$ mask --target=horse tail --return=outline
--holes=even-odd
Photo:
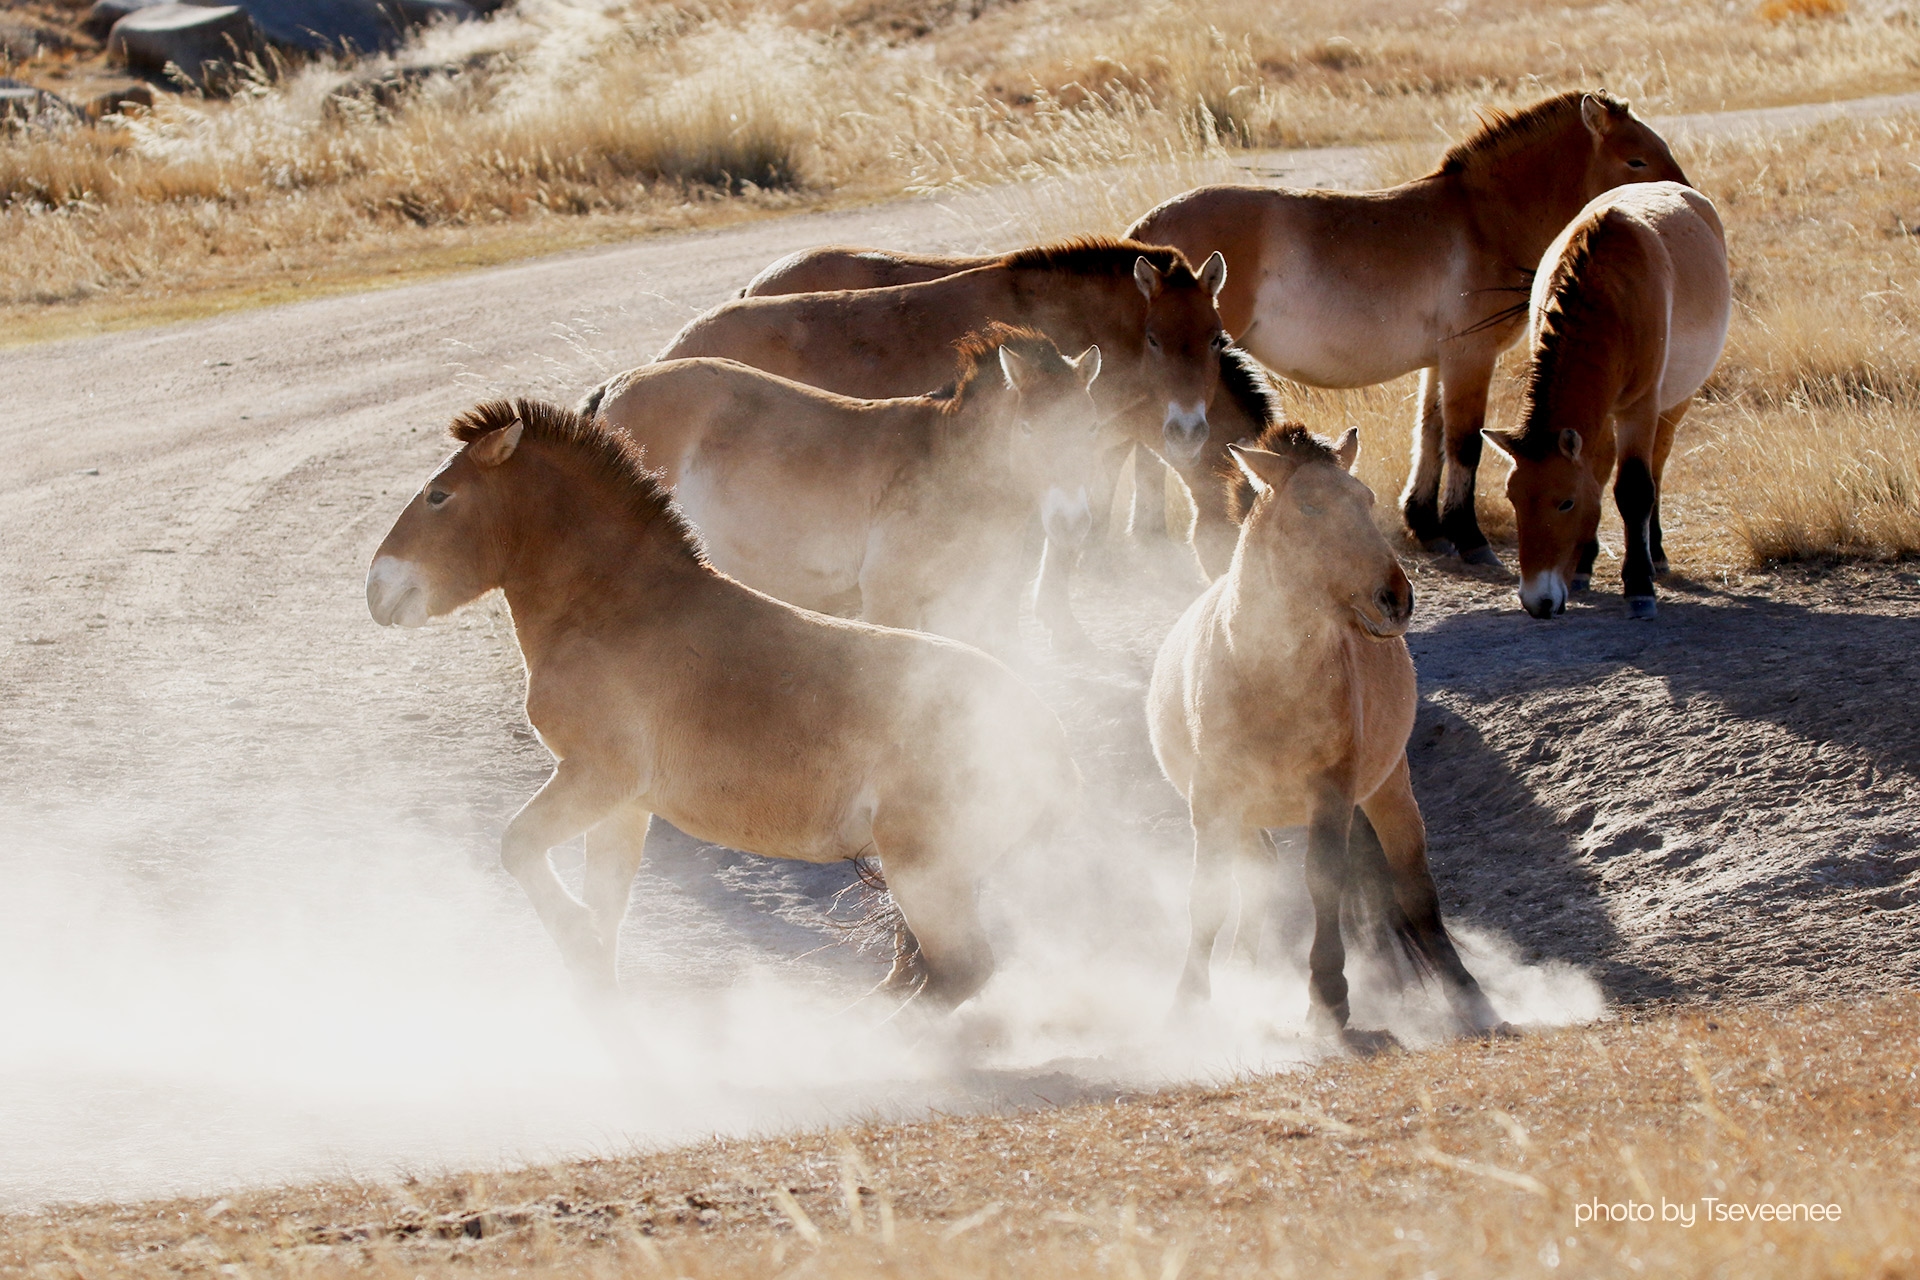
[[[1425,982],[1441,967],[1441,948],[1452,945],[1443,925],[1436,921],[1436,930],[1419,930],[1400,905],[1394,891],[1394,877],[1375,829],[1362,810],[1355,808],[1349,841],[1347,888],[1342,900],[1344,920],[1353,926],[1353,937],[1368,939],[1379,952],[1397,951],[1408,963],[1420,981]]]
[[[591,419],[597,416],[599,409],[605,398],[610,382],[603,382],[588,392],[577,404],[576,411],[582,419]]]

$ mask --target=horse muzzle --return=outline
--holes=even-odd
[[[1522,606],[1529,615],[1538,619],[1549,619],[1564,612],[1569,594],[1567,585],[1557,572],[1547,571],[1523,579],[1519,594]]]
[[[1176,466],[1189,466],[1198,460],[1208,440],[1209,428],[1204,400],[1184,407],[1176,402],[1169,402],[1163,424],[1163,439],[1167,460]]]
[[[366,592],[369,611],[374,621],[383,626],[420,627],[430,619],[427,584],[415,563],[383,554],[374,560],[367,575]]]
[[[1396,574],[1397,580],[1379,587],[1369,602],[1354,601],[1353,610],[1363,629],[1376,638],[1389,639],[1401,637],[1409,628],[1413,612],[1414,597],[1412,585],[1402,573]]]
[[[1041,517],[1043,529],[1049,542],[1064,550],[1074,549],[1084,544],[1091,535],[1092,518],[1089,494],[1086,486],[1079,486],[1071,493],[1058,485],[1046,490],[1041,502]]]

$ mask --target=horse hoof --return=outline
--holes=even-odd
[[[1395,1036],[1388,1030],[1366,1031],[1348,1028],[1341,1031],[1340,1037],[1345,1046],[1361,1057],[1370,1057],[1399,1050],[1403,1047]]]
[[[1658,612],[1655,596],[1632,596],[1627,598],[1627,611],[1630,619],[1643,620],[1655,618]]]
[[[1462,561],[1467,564],[1499,569],[1504,567],[1503,563],[1497,554],[1489,546],[1484,545],[1469,552],[1462,553]]]
[[[1654,576],[1659,577],[1666,576],[1670,571],[1670,564],[1664,559],[1654,560],[1652,565]]]
[[[1572,593],[1579,593],[1587,591],[1591,584],[1591,575],[1580,574],[1573,577],[1570,588]]]
[[[1424,550],[1434,555],[1443,557],[1457,555],[1457,549],[1452,541],[1442,536],[1422,541],[1422,546]]]

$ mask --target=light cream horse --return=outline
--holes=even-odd
[[[968,998],[992,973],[992,956],[974,901],[981,874],[1007,850],[1053,825],[1073,802],[1079,781],[1059,722],[1033,692],[994,659],[950,640],[825,617],[775,601],[716,572],[630,440],[560,407],[526,401],[482,403],[452,424],[459,448],[407,505],[372,560],[366,590],[375,621],[417,627],[496,588],[503,590],[528,671],[526,714],[557,762],[551,778],[507,825],[501,855],[577,975],[602,987],[615,982],[618,934],[653,813],[697,839],[765,855],[823,863],[876,855],[926,965],[925,999],[946,1007]],[[586,833],[585,904],[566,891],[547,859],[551,847]]]
[[[1383,382],[1415,370],[1423,372],[1412,469],[1401,507],[1410,532],[1434,551],[1456,550],[1469,561],[1499,564],[1478,525],[1473,504],[1489,383],[1498,354],[1521,335],[1531,272],[1557,233],[1597,194],[1627,182],[1686,181],[1663,140],[1623,104],[1602,94],[1565,93],[1510,114],[1495,115],[1423,178],[1384,191],[1349,193],[1226,186],[1200,187],[1149,212],[1127,234],[1140,240],[1177,245],[1189,255],[1223,252],[1231,272],[1219,299],[1223,322],[1242,347],[1283,376],[1313,386],[1347,388]]]
[[[1306,881],[1316,919],[1310,963],[1310,1022],[1322,1032],[1346,1034],[1349,1006],[1341,921],[1343,901],[1357,907],[1397,941],[1421,973],[1437,969],[1455,1013],[1478,1033],[1501,1025],[1445,931],[1427,859],[1424,825],[1412,790],[1405,750],[1417,705],[1414,667],[1403,637],[1413,608],[1412,586],[1371,518],[1372,493],[1349,473],[1359,448],[1355,431],[1332,449],[1295,425],[1268,430],[1258,447],[1232,449],[1255,492],[1231,567],[1179,619],[1159,651],[1147,698],[1152,748],[1167,778],[1189,803],[1195,842],[1190,908],[1191,942],[1179,990],[1183,1004],[1208,998],[1212,949],[1227,915],[1235,865],[1241,869],[1242,934],[1258,929],[1275,886],[1263,829],[1307,827]],[[1363,1047],[1374,1042],[1357,1032],[1347,1038]]]
[[[710,562],[733,578],[798,606],[957,638],[1005,654],[1019,650],[1017,620],[1027,525],[1037,510],[1050,545],[1071,551],[1084,541],[1098,443],[1091,387],[1101,367],[1097,346],[1069,361],[1043,334],[995,325],[961,346],[958,381],[940,394],[887,400],[855,400],[729,361],[706,358],[660,361],[620,375],[588,395],[580,410],[643,446],[646,459],[698,530]]]
[[[1570,591],[1585,587],[1597,553],[1602,491],[1618,460],[1613,492],[1627,534],[1622,583],[1630,617],[1656,616],[1654,578],[1668,569],[1658,515],[1665,467],[1678,424],[1723,352],[1732,308],[1725,234],[1711,200],[1688,186],[1665,183],[1622,187],[1597,197],[1550,246],[1536,276],[1531,306],[1528,383],[1520,430],[1485,433],[1516,462],[1506,488],[1518,521],[1522,607],[1542,619],[1563,611]]]

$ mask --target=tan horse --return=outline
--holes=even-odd
[[[1178,477],[1197,513],[1192,534],[1195,551],[1209,579],[1225,572],[1237,537],[1238,526],[1228,509],[1220,475],[1234,468],[1226,445],[1253,439],[1282,416],[1269,379],[1243,351],[1230,346],[1220,353],[1219,390],[1207,408],[1210,432],[1196,454],[1172,456],[1151,438],[1127,438],[1138,449],[1131,526],[1136,530],[1164,531],[1164,495],[1160,469],[1148,465],[1156,457]],[[741,297],[767,297],[806,292],[876,289],[931,280],[1003,261],[1005,255],[976,256],[915,254],[842,246],[825,246],[793,253],[764,269],[742,292]],[[1064,576],[1070,560],[1056,555],[1046,559],[1040,593],[1041,599],[1064,599],[1069,588]],[[1104,479],[1095,491],[1093,527],[1105,526],[1113,479]],[[1108,457],[1108,470],[1115,479],[1125,452]]]
[[[1427,862],[1424,826],[1411,788],[1406,753],[1416,705],[1415,671],[1403,637],[1413,609],[1412,586],[1371,518],[1372,493],[1348,473],[1357,455],[1357,432],[1349,431],[1336,450],[1293,425],[1268,431],[1259,446],[1232,450],[1256,493],[1230,569],[1183,614],[1159,651],[1147,698],[1152,748],[1167,778],[1189,803],[1195,835],[1190,947],[1179,990],[1184,1003],[1208,998],[1212,947],[1226,918],[1235,864],[1242,870],[1243,933],[1258,925],[1273,890],[1273,870],[1261,838],[1264,828],[1307,827],[1306,880],[1316,918],[1310,961],[1310,1020],[1320,1031],[1344,1033],[1349,1016],[1341,903],[1367,908],[1422,972],[1437,968],[1455,1013],[1475,1032],[1494,1029],[1498,1019],[1447,936]]]
[[[658,362],[620,375],[589,394],[580,411],[635,441],[697,529],[714,566],[749,586],[801,607],[854,616],[881,625],[936,632],[1006,654],[1017,651],[1024,534],[1037,508],[1050,545],[1073,550],[1090,529],[1089,494],[1097,453],[1096,414],[1088,391],[1101,367],[1097,346],[1068,361],[1047,337],[1031,331],[995,326],[962,345],[959,380],[941,394],[866,401],[819,390],[728,360],[697,358]]]
[[[872,289],[738,298],[691,321],[656,358],[725,357],[841,394],[876,398],[918,394],[946,380],[951,343],[995,321],[1043,331],[1068,351],[1096,344],[1104,355],[1095,400],[1109,427],[1129,440],[1146,439],[1173,458],[1197,459],[1209,438],[1207,414],[1221,376],[1219,354],[1228,344],[1212,301],[1225,281],[1225,263],[1215,254],[1196,272],[1176,250],[1102,237],[1090,237],[1018,251],[973,269],[914,284]],[[1062,597],[1041,595],[1036,610],[1057,641],[1085,642]]]
[[[1563,611],[1570,591],[1585,587],[1597,552],[1602,489],[1618,461],[1613,494],[1627,534],[1622,583],[1630,617],[1655,617],[1654,577],[1667,569],[1658,514],[1664,469],[1680,419],[1719,361],[1730,325],[1731,293],[1724,231],[1711,200],[1688,186],[1666,183],[1620,187],[1590,202],[1550,247],[1536,275],[1530,310],[1529,376],[1520,430],[1485,433],[1515,460],[1507,488],[1518,524],[1522,605],[1534,617],[1549,618]]]
[[[876,855],[925,961],[925,998],[947,1007],[977,991],[993,967],[973,897],[982,872],[998,857],[1059,819],[1079,785],[1059,721],[999,662],[954,641],[824,617],[768,598],[720,574],[702,558],[692,534],[629,440],[563,409],[525,400],[480,404],[452,424],[460,447],[405,508],[373,559],[366,586],[370,612],[378,623],[419,626],[497,587],[504,592],[528,671],[526,714],[558,763],[546,784],[507,825],[501,854],[573,969],[587,982],[613,983],[619,930],[653,813],[698,839],[776,857],[823,863]],[[585,904],[568,893],[548,863],[549,848],[586,833]]]
[[[1496,358],[1521,335],[1530,274],[1552,239],[1591,198],[1624,182],[1686,181],[1663,140],[1622,103],[1600,94],[1566,93],[1490,119],[1424,178],[1381,192],[1347,193],[1226,186],[1201,187],[1152,210],[1127,233],[1134,238],[1179,246],[1188,254],[1223,251],[1232,273],[1219,301],[1225,326],[1251,354],[1285,377],[1313,386],[1347,388],[1383,382],[1417,369],[1423,372],[1411,474],[1401,504],[1410,533],[1437,552],[1455,550],[1471,562],[1499,564],[1476,521],[1474,495],[1489,384]]]

